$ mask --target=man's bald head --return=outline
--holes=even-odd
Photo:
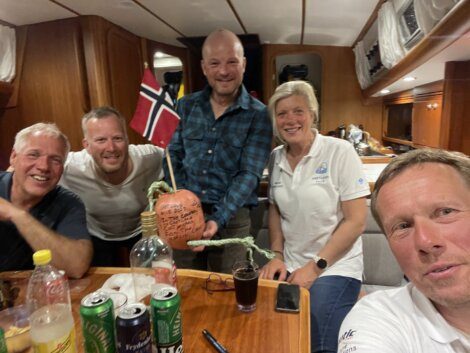
[[[230,31],[226,29],[217,29],[209,34],[206,38],[203,44],[202,51],[202,56],[203,60],[206,59],[210,52],[218,46],[223,45],[227,46],[230,45],[234,47],[237,53],[240,57],[244,57],[244,51],[243,46],[240,40],[237,35]]]

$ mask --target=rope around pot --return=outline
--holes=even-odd
[[[186,242],[190,246],[222,246],[228,244],[237,244],[244,245],[247,249],[248,256],[248,260],[252,262],[253,260],[253,249],[264,256],[269,260],[275,259],[275,253],[269,250],[263,249],[257,246],[254,242],[254,238],[252,236],[248,236],[243,238],[233,238],[217,240],[193,240]]]
[[[243,238],[233,238],[217,240],[193,240],[186,242],[190,246],[223,246],[227,244],[239,244],[244,246],[247,250],[248,261],[253,261],[253,249],[259,253],[264,256],[269,260],[275,258],[275,253],[269,250],[263,249],[257,246],[254,242],[254,238],[252,236],[248,236]],[[155,194],[160,195],[166,193],[174,193],[173,189],[164,181],[160,181],[156,182],[153,182],[150,186],[147,193],[147,197],[149,201],[149,209],[152,210],[154,209],[155,201]]]

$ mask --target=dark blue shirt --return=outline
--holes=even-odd
[[[271,149],[272,127],[265,105],[250,95],[242,85],[238,99],[216,120],[210,102],[211,87],[207,87],[202,91],[183,97],[178,101],[177,108],[181,121],[172,138],[169,148],[177,186],[192,191],[200,198],[202,203],[212,205],[212,210],[207,218],[216,221],[219,227],[223,227],[239,208],[257,206],[257,189]],[[166,181],[171,185],[166,160],[164,164]]]
[[[60,186],[56,186],[56,188],[46,194],[42,200],[29,211],[31,215],[44,225],[62,235],[74,239],[89,239],[89,235],[86,224],[86,214],[84,205],[76,194]],[[18,231],[15,225],[11,222],[0,221],[0,235],[1,239],[0,254],[0,271],[32,269],[33,265],[32,258],[33,250]],[[10,201],[10,197],[12,182],[12,173],[6,172],[0,172],[0,197]]]

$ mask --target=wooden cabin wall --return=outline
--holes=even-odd
[[[90,101],[90,108],[105,105],[111,105],[120,111],[129,122],[135,110],[144,67],[144,58],[141,45],[141,38],[98,16],[83,16],[81,20],[83,30],[84,46]],[[129,139],[131,143],[148,143],[145,139],[128,127]]]
[[[40,121],[55,122],[69,138],[74,151],[82,148],[81,117],[93,107],[104,105],[114,106],[130,121],[135,109],[145,60],[151,62],[152,50],[162,44],[141,38],[98,16],[83,16],[67,19],[19,27],[16,32],[25,37],[25,45],[17,47],[25,52],[18,56],[17,75],[13,84],[18,93],[16,103],[0,112],[0,169],[6,168],[15,134],[23,128]],[[149,143],[132,130],[128,129],[130,143]],[[174,50],[186,64],[186,49],[174,47]],[[163,45],[171,50],[171,46]]]
[[[353,51],[348,47],[317,46],[303,45],[283,45],[265,44],[263,48],[263,77],[265,77],[264,86],[264,99],[266,103],[276,87],[276,81],[275,59],[279,55],[314,53],[319,55],[322,59],[322,95],[320,104],[321,114],[321,128],[322,132],[334,130],[341,124],[362,124],[367,131],[377,140],[381,141],[382,131],[382,105],[380,99],[369,105],[364,104],[361,90],[356,76]]]
[[[27,26],[23,29],[27,35],[21,66],[21,76],[15,78],[15,85],[19,85],[16,106],[6,109],[0,119],[0,146],[2,155],[9,155],[16,132],[25,127],[40,121],[55,122],[66,133],[73,144],[74,148],[78,148],[78,143],[81,139],[81,133],[79,127],[79,118],[89,107],[83,58],[82,41],[79,21],[75,19],[71,19]]]
[[[445,67],[444,90],[444,103],[442,113],[440,144],[444,148],[465,153],[466,155],[470,155],[470,67],[470,61],[464,61],[462,62],[447,62]]]

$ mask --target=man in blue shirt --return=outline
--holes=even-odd
[[[242,45],[236,34],[224,29],[213,31],[203,43],[201,65],[209,85],[202,91],[184,97],[177,103],[177,111],[181,120],[169,146],[177,187],[187,189],[195,193],[201,200],[206,218],[206,225],[203,235],[204,239],[218,239],[244,237],[249,235],[250,226],[249,209],[257,204],[257,189],[271,149],[272,127],[265,105],[249,95],[242,83],[246,62]],[[181,268],[191,268],[229,273],[234,262],[246,258],[246,249],[239,245],[227,245],[223,247],[206,247],[202,252],[175,250],[174,255],[177,266]],[[169,179],[168,169],[165,161],[166,178]]]
[[[81,277],[89,267],[93,251],[86,224],[85,208],[79,197],[68,190],[57,185],[63,171],[63,165],[70,147],[68,140],[58,129],[55,124],[38,123],[20,131],[16,136],[9,163],[14,172],[0,172],[0,233],[2,238],[0,252],[0,271],[29,269],[33,268],[32,257],[33,252],[42,249],[50,249],[52,253],[52,264],[58,268],[64,270],[69,277]]]

